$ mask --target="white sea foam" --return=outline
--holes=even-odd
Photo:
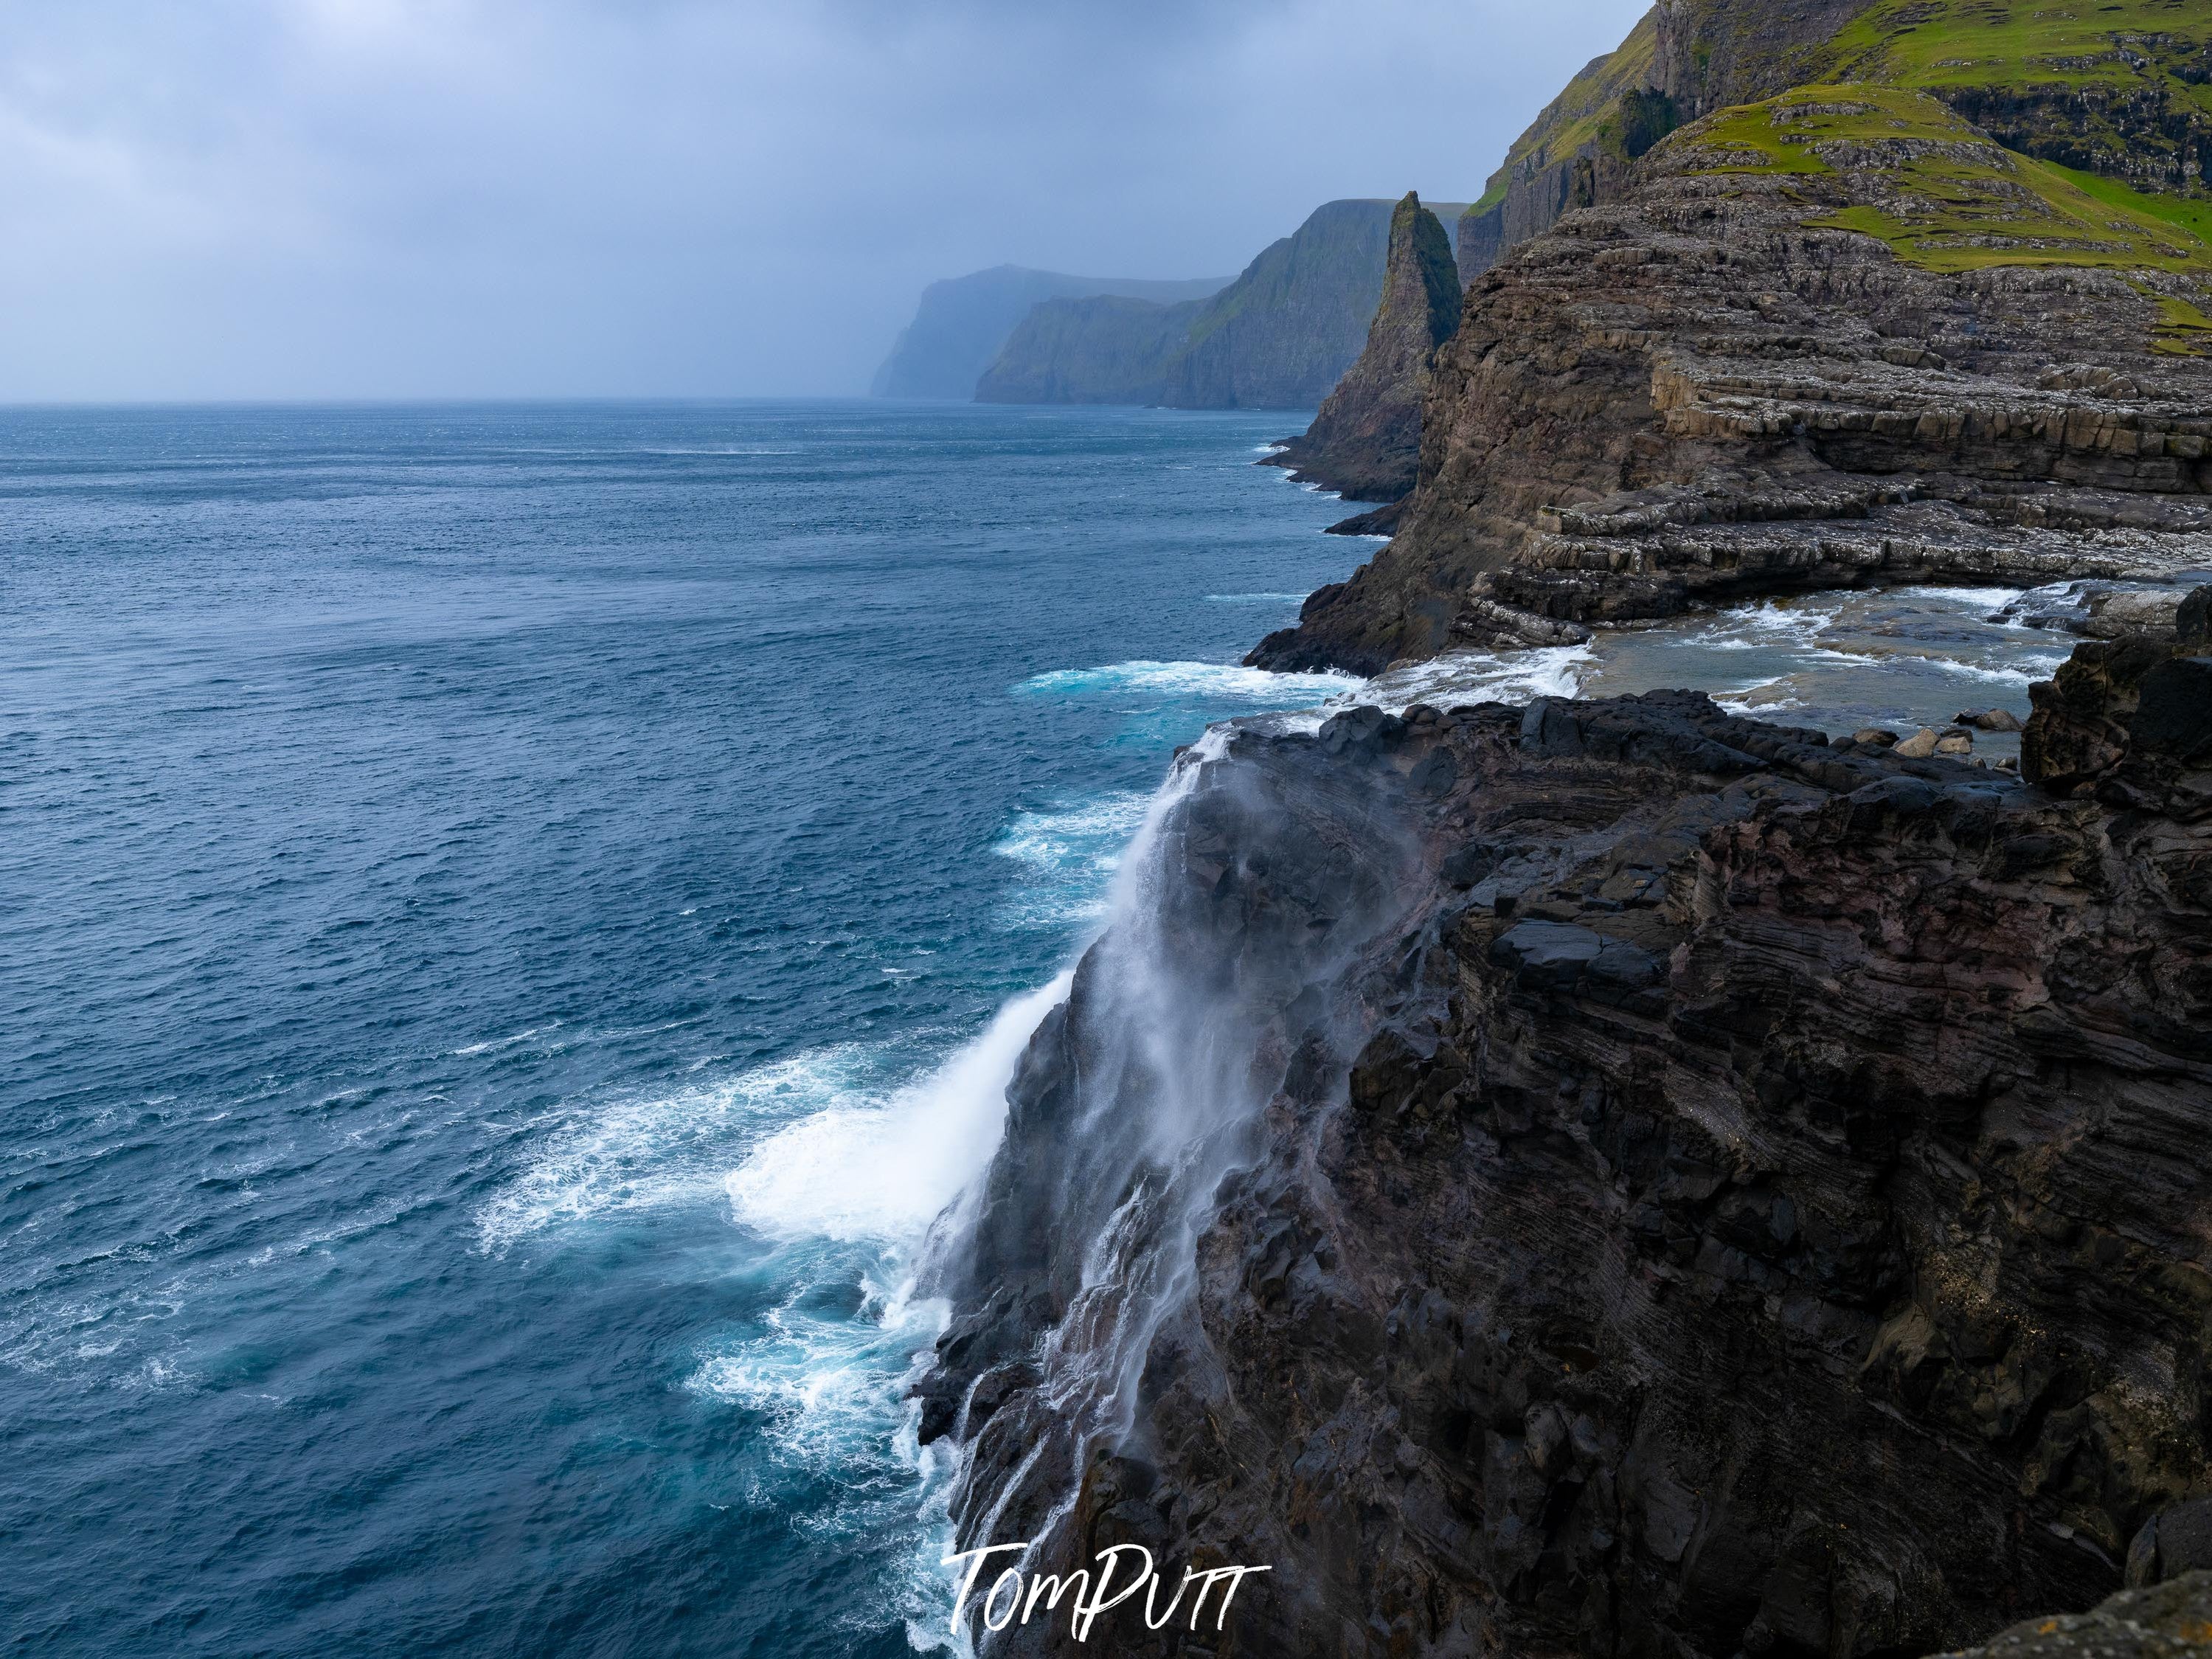
[[[1789,677],[1778,677],[1709,694],[1716,703],[1737,708],[1762,717],[1770,713],[1804,706],[1794,689],[1776,690],[1792,684]]]
[[[1768,650],[1794,643],[1808,643],[1833,623],[1832,607],[1790,606],[1770,601],[1725,610],[1708,626],[1682,635],[1677,642],[1717,651]]]
[[[2022,666],[1997,668],[1949,658],[1937,657],[1912,657],[1901,659],[1925,665],[1947,674],[1993,683],[2025,686],[2049,678],[2067,659],[2062,657],[2018,659]]]
[[[993,851],[1046,872],[1055,873],[1073,869],[1109,875],[1131,837],[1144,821],[1151,797],[1146,793],[1130,792],[1112,793],[1084,803],[1019,813]]]
[[[877,1456],[898,1457],[895,1437],[905,1411],[904,1394],[916,1358],[943,1332],[947,1310],[943,1302],[910,1300],[902,1290],[866,1280],[863,1307],[858,1313],[809,1311],[798,1297],[766,1316],[767,1330],[733,1352],[708,1357],[689,1382],[696,1390],[763,1414],[769,1445],[781,1461],[820,1473],[848,1468],[860,1449],[875,1449]]]
[[[2007,665],[1997,666],[1926,653],[1823,648],[1815,654],[1826,660],[1849,664],[1861,671],[1884,672],[1929,670],[1949,676],[2024,687],[2037,681],[2050,678],[2066,656],[2044,653],[2014,656]]]
[[[2009,587],[1978,587],[1917,586],[1893,589],[1888,597],[1967,606],[1990,617],[2025,590]]]
[[[728,1199],[740,1220],[778,1238],[900,1239],[916,1236],[989,1158],[1004,1115],[1004,1091],[1022,1047],[1045,1011],[1066,994],[1066,974],[1043,988],[1007,1003],[982,1034],[918,1080],[898,1081],[898,1061],[912,1049],[891,1044],[845,1044],[816,1049],[719,1081],[666,1093],[617,1098],[588,1106],[548,1137],[516,1177],[488,1202],[477,1218],[481,1243],[495,1250],[530,1234],[609,1216]]]
[[[1231,664],[1139,659],[1085,669],[1064,669],[1036,675],[1014,687],[1017,693],[1032,695],[1088,696],[1141,693],[1170,697],[1248,700],[1279,706],[1308,694],[1317,699],[1357,688],[1363,683],[1354,677],[1339,673],[1285,673]]]
[[[1458,652],[1392,670],[1337,700],[1341,705],[1371,704],[1397,712],[1421,702],[1449,708],[1483,702],[1519,702],[1542,696],[1573,698],[1595,659],[1591,647],[1585,645],[1499,653],[1480,651]]]
[[[1302,603],[1309,596],[1305,592],[1262,592],[1229,593],[1212,593],[1203,596],[1206,602],[1227,604]]]
[[[1063,973],[1045,987],[1006,1003],[983,1033],[929,1075],[883,1097],[857,1093],[838,1099],[768,1138],[725,1181],[738,1219],[775,1238],[915,1239],[981,1170],[996,1147],[1006,1110],[1005,1092],[1023,1048],[1045,1013],[1066,996],[1073,975]]]
[[[891,1054],[884,1046],[846,1044],[813,1050],[724,1079],[662,1094],[640,1094],[586,1104],[544,1140],[516,1177],[492,1198],[477,1217],[479,1237],[485,1248],[497,1249],[530,1234],[606,1215],[716,1200],[730,1160],[767,1124],[782,1122],[878,1090]]]
[[[1010,894],[999,912],[1002,926],[1060,929],[1103,916],[1109,887],[1132,837],[1145,821],[1150,797],[1140,793],[1124,792],[1019,813],[992,850],[1024,866],[1029,879]]]
[[[452,1051],[456,1057],[471,1057],[481,1054],[509,1048],[560,1026],[562,1022],[555,1020],[544,1026],[533,1027],[503,1038],[488,1040],[465,1046]]]

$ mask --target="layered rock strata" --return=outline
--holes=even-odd
[[[2082,647],[2082,683],[2038,698],[2027,781],[1727,716],[1699,694],[1337,715],[1312,736],[1249,727],[1187,758],[1140,888],[1031,1043],[1011,1091],[1007,1135],[943,1272],[956,1311],[925,1392],[924,1435],[964,1449],[954,1516],[963,1547],[1030,1539],[1036,1571],[1073,1571],[1109,1543],[1140,1542],[1164,1564],[1271,1564],[1224,1630],[1115,1625],[1115,1652],[1881,1656],[1966,1646],[2032,1613],[2072,1613],[2118,1589],[2148,1523],[2211,1487],[2212,811],[2194,621],[2154,661],[2118,668]],[[990,1636],[988,1652],[1059,1650],[1064,1622]],[[1173,994],[1145,994],[1137,960],[1172,964]],[[2077,727],[2116,751],[2057,761]]]
[[[1248,660],[1273,668],[1343,665],[1362,672],[1464,643],[1537,644],[1747,594],[1908,581],[2039,583],[2065,576],[2138,576],[2212,564],[2212,358],[2201,354],[2211,249],[2144,216],[2107,208],[1915,94],[1830,88],[1801,89],[1678,132],[1645,157],[1630,199],[1570,215],[1470,288],[1460,331],[1438,355],[1424,416],[1419,482],[1389,546],[1351,580],[1314,593],[1294,629],[1268,638]]]

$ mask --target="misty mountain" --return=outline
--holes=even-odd
[[[914,320],[904,329],[871,384],[872,396],[966,400],[974,396],[979,378],[1022,319],[1042,301],[1105,296],[1163,306],[1205,299],[1226,286],[1230,279],[1150,280],[1081,276],[1007,264],[932,283],[924,291]]]

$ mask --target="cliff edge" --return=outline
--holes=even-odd
[[[1689,121],[1608,175],[1614,182],[1475,278],[1424,401],[1419,477],[1395,541],[1349,582],[1316,592],[1296,627],[1266,640],[1248,660],[1278,668],[1337,665],[1363,672],[1453,646],[1556,643],[1705,602],[1823,586],[1930,580],[2032,584],[2068,575],[2167,572],[2205,566],[2212,374],[2212,204],[2175,164],[2212,108],[2197,68],[2204,24],[2170,15],[2158,40],[2136,48],[2128,1],[2093,25],[2015,3],[1715,8],[1681,2],[1656,8],[1644,76]],[[2009,148],[1965,117],[2003,94],[2027,126],[2078,118],[2087,173]],[[2186,186],[2147,192],[2124,183],[2135,131],[2171,129],[2136,181]],[[1809,68],[1855,78],[1765,89]],[[2077,59],[2038,52],[2102,45]]]
[[[1227,285],[1228,278],[1167,281],[1090,277],[1004,265],[929,284],[924,290],[914,318],[902,332],[871,384],[872,397],[967,401],[975,394],[977,381],[1024,317],[1042,301],[1106,295],[1150,307],[1166,307],[1204,299]]]
[[[963,1448],[953,1515],[963,1547],[1028,1539],[1031,1569],[1063,1573],[1126,1541],[1166,1562],[1272,1564],[1223,1632],[1115,1626],[1115,1651],[1216,1653],[1896,1656],[1960,1648],[2039,1613],[1991,1652],[2168,1652],[2156,1626],[2068,1619],[2123,1587],[2195,1566],[2212,1468],[2212,726],[2203,592],[2172,641],[2132,653],[2095,641],[2035,702],[2029,780],[1728,717],[1699,694],[1340,714],[1312,734],[1245,727],[1191,754],[1135,877],[1141,898],[1085,956],[1069,1000],[1036,1033],[1011,1090],[1007,1135],[943,1272],[956,1311],[924,1391],[924,1436]],[[1023,1624],[989,1638],[987,1652],[1059,1651],[1065,1631]]]

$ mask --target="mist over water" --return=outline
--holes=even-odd
[[[1316,533],[1343,509],[1250,463],[1283,415],[757,404],[0,412],[0,486],[14,538],[0,631],[0,895],[15,921],[0,976],[0,1528],[14,1559],[0,1632],[27,1650],[91,1654],[425,1652],[897,1654],[943,1628],[944,1471],[916,1447],[905,1386],[944,1315],[911,1287],[925,1237],[991,1155],[1014,1061],[1085,943],[1115,920],[1103,1006],[1129,1031],[1130,1091],[1104,1093],[1091,1170],[1104,1182],[1227,1152],[1262,1089],[1233,1019],[1170,973],[1144,848],[1191,769],[1160,790],[1172,750],[1219,720],[1352,699],[1464,702],[1700,683],[1810,724],[2024,696],[2063,639],[1989,622],[1988,596],[1930,592],[1754,606],[1569,651],[1467,657],[1359,683],[1240,669],[1242,651],[1372,548]],[[1161,1276],[1146,1297],[1108,1273],[1067,1342],[1095,1342],[1097,1422],[1138,1334],[1113,1322],[1166,1310],[1194,1210],[1103,1217],[1104,1261]]]

